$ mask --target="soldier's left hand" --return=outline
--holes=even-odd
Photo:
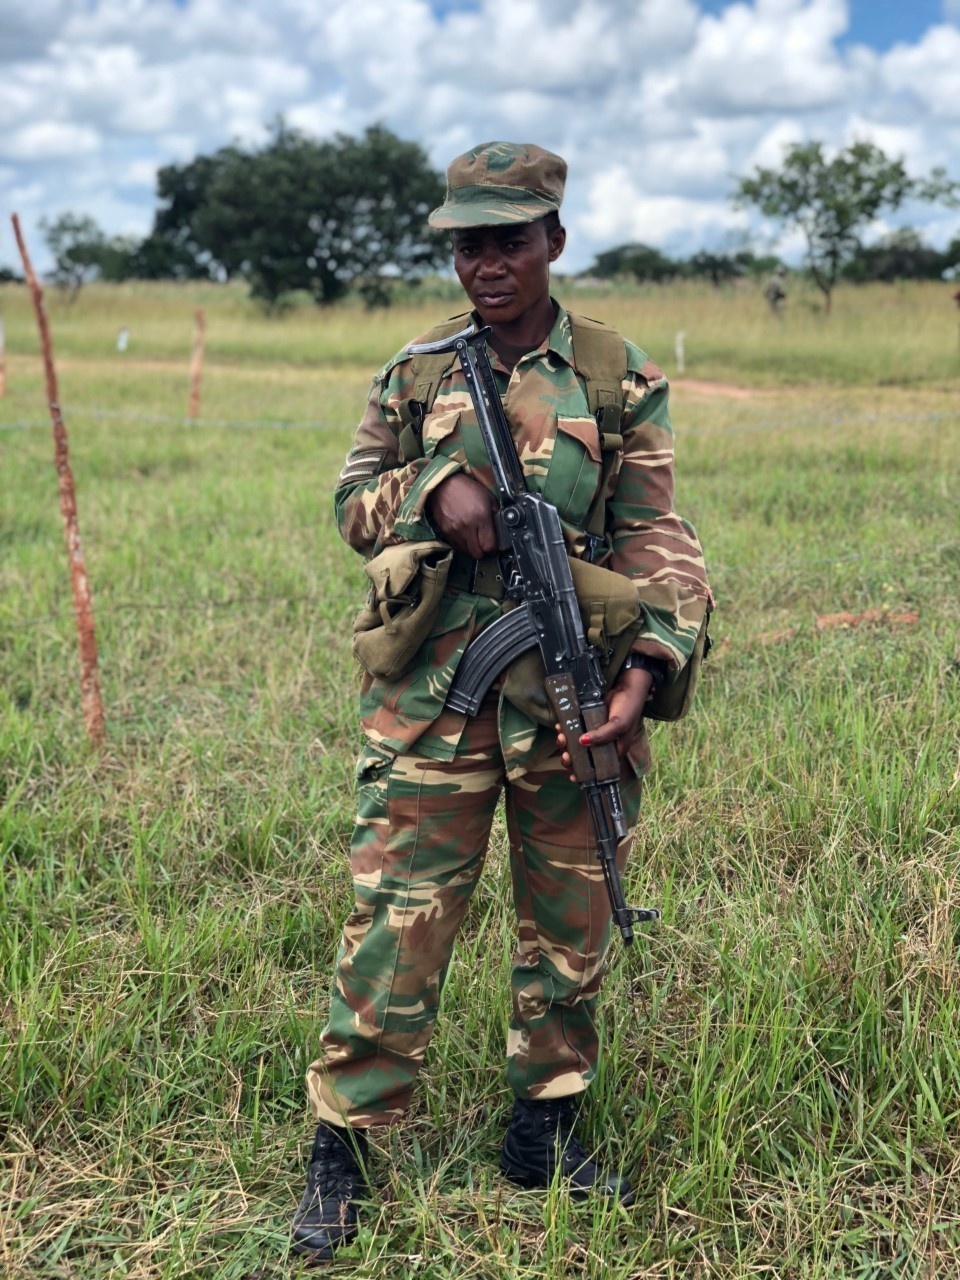
[[[652,675],[644,668],[636,667],[622,672],[606,695],[608,718],[605,723],[590,731],[581,741],[586,746],[601,746],[611,742],[616,742],[618,758],[622,758],[637,737],[641,727],[645,705],[649,697],[653,682]],[[572,768],[572,759],[566,748],[566,738],[557,724],[557,741],[561,751],[561,760],[565,767]],[[571,774],[571,780],[576,781],[575,775]]]

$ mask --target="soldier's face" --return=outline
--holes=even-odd
[[[549,264],[559,256],[565,242],[565,230],[560,226],[550,233],[541,221],[513,226],[481,227],[454,232],[454,266],[459,279],[472,304],[485,322],[494,325],[512,324],[542,305],[549,296]]]

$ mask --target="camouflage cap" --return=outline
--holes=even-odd
[[[566,162],[560,157],[536,145],[493,141],[478,145],[454,160],[447,170],[447,191],[444,203],[429,215],[429,224],[437,229],[450,230],[470,227],[532,222],[560,208],[567,170]]]

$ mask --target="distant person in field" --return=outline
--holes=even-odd
[[[525,1187],[544,1188],[559,1176],[575,1197],[632,1201],[628,1179],[590,1158],[575,1134],[578,1106],[597,1073],[597,1003],[610,935],[610,912],[587,810],[552,712],[543,717],[498,680],[476,717],[446,708],[445,697],[468,641],[504,612],[504,572],[497,555],[492,478],[458,360],[431,380],[405,349],[380,370],[335,490],[336,515],[342,537],[367,560],[394,547],[404,553],[433,540],[453,549],[453,560],[432,629],[401,675],[362,677],[359,709],[365,742],[358,761],[358,817],[350,849],[356,903],[344,924],[320,1054],[307,1073],[307,1090],[317,1126],[304,1194],[293,1219],[292,1248],[318,1262],[354,1235],[366,1180],[370,1130],[403,1121],[432,1033],[455,938],[481,873],[497,799],[505,791],[517,940],[511,977],[512,1013],[506,1045],[506,1077],[513,1102],[499,1163],[504,1176]],[[653,687],[686,665],[706,609],[707,585],[698,536],[673,510],[673,444],[666,379],[645,353],[604,326],[570,315],[550,294],[550,265],[560,257],[567,237],[558,214],[567,171],[563,159],[534,145],[495,142],[476,147],[450,164],[446,200],[428,220],[451,234],[453,263],[477,324],[491,326],[488,352],[528,484],[560,509],[570,557],[596,559],[634,582],[642,608],[641,628],[610,678],[607,722],[590,734],[590,746],[615,742],[620,757],[622,798],[631,831],[617,849],[621,866],[630,850],[649,753],[643,710]],[[616,358],[602,429],[587,396],[597,371],[583,375],[591,328],[607,332]],[[419,339],[443,338],[470,323],[464,314]]]
[[[786,280],[786,268],[780,263],[772,272],[764,289],[764,295],[774,315],[782,319],[787,299]]]

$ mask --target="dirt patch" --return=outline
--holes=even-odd
[[[716,381],[682,378],[675,377],[670,381],[671,392],[682,391],[689,391],[695,395],[716,396],[739,400],[746,400],[751,399],[763,393],[759,389],[743,387]]]

